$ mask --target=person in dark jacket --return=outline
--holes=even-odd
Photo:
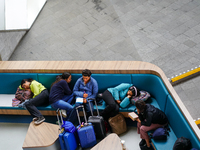
[[[135,120],[138,122],[137,125],[137,131],[140,136],[142,140],[141,139],[140,145],[146,146],[146,150],[151,149],[149,150],[153,149],[150,144],[150,139],[147,133],[148,131],[157,129],[158,128],[164,126],[168,124],[168,120],[164,112],[157,108],[152,105],[148,104],[144,104],[146,103],[143,101],[136,101],[135,105],[137,110],[138,116],[139,117]]]
[[[69,121],[71,121],[73,124],[76,120],[76,113],[75,109],[71,104],[73,100],[73,94],[68,84],[71,82],[71,74],[66,72],[64,72],[61,76],[57,76],[57,77],[56,81],[52,84],[51,91],[50,89],[49,101],[52,107],[56,109],[60,108],[62,110],[66,110],[67,114],[66,116],[67,116],[66,120]]]

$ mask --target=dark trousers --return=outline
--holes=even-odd
[[[105,92],[104,90],[102,97],[104,101],[105,101],[107,106],[106,107],[102,112],[101,115],[103,116],[104,120],[109,121],[107,120],[111,117],[113,117],[119,113],[119,106],[113,97],[111,93],[107,90]]]
[[[37,108],[36,108],[37,106],[48,105],[49,101],[49,94],[47,89],[46,89],[44,90],[40,93],[40,94],[26,102],[25,105],[27,110],[28,110],[31,115],[31,116],[36,117],[41,117],[43,116]]]
[[[86,118],[87,118],[93,114],[91,114],[91,110],[92,108],[92,112],[94,112],[94,106],[93,101],[90,101],[90,105],[89,106],[89,102],[83,104],[79,103],[75,103],[75,108],[81,105],[83,105],[86,113]],[[91,109],[90,110],[90,106],[91,104]]]

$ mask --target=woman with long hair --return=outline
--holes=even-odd
[[[65,110],[67,115],[65,116],[67,121],[71,121],[73,124],[76,119],[76,113],[74,107],[70,104],[72,104],[73,98],[74,97],[72,92],[70,88],[69,87],[69,83],[71,82],[71,78],[72,78],[71,74],[67,72],[64,72],[61,76],[57,76],[56,80],[52,85],[50,92],[49,101],[52,107],[56,109],[60,108],[61,110]]]

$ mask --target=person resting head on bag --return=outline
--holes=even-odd
[[[140,93],[138,89],[132,84],[126,83],[121,83],[121,84],[117,86],[112,88],[108,88],[107,90],[102,93],[102,98],[105,102],[107,106],[106,107],[101,113],[101,116],[103,116],[104,120],[109,121],[107,120],[111,117],[113,117],[118,114],[119,110],[119,107],[125,108],[126,107],[130,104],[130,100],[134,95],[134,97],[139,95]]]

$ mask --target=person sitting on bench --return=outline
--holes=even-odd
[[[41,124],[45,119],[44,117],[36,107],[39,106],[45,105],[49,104],[49,93],[47,89],[40,83],[35,80],[34,80],[31,78],[27,79],[23,79],[21,82],[21,86],[20,84],[19,88],[24,88],[22,89],[28,90],[30,89],[33,94],[33,98],[30,99],[24,103],[24,104],[26,108],[33,117],[33,120],[36,125]]]
[[[71,74],[67,72],[64,72],[61,76],[57,76],[57,78],[55,82],[52,85],[50,92],[49,101],[52,107],[56,109],[60,108],[60,109],[65,111],[65,114],[62,110],[62,113],[64,117],[68,121],[72,122],[73,123],[77,120],[76,113],[76,112],[73,106],[71,105],[73,101],[74,96],[68,84],[71,82],[71,78],[72,78]]]
[[[168,120],[164,112],[157,108],[152,105],[148,104],[147,104],[143,101],[138,100],[135,104],[137,110],[138,116],[139,118],[136,119],[137,123],[137,130],[138,134],[140,134],[141,139],[142,139],[139,145],[141,146],[139,147],[145,147],[145,149],[149,150],[153,150],[153,148],[150,143],[150,138],[147,133],[148,131],[157,129],[158,128],[164,126],[168,124]]]

